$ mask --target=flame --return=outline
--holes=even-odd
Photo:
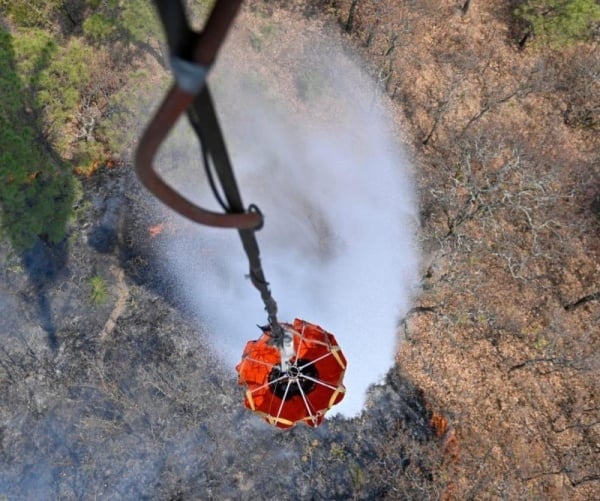
[[[151,238],[155,238],[163,232],[165,228],[165,223],[159,223],[148,228],[148,233]]]
[[[120,160],[109,159],[107,160],[95,160],[86,166],[78,166],[73,170],[76,175],[90,177],[94,175],[100,168],[105,167],[106,169],[110,169],[121,166],[125,163]]]
[[[434,412],[430,420],[430,424],[438,440],[441,440],[443,450],[455,463],[459,458],[459,445],[457,436],[455,431],[446,418],[437,412]]]

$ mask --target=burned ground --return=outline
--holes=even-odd
[[[161,499],[236,498],[251,494],[256,499],[372,498],[402,492],[410,498],[422,490],[435,490],[433,475],[438,446],[430,425],[431,413],[421,392],[397,370],[390,373],[386,384],[373,389],[367,410],[356,420],[332,419],[316,431],[303,426],[278,434],[243,408],[234,375],[225,370],[195,325],[178,306],[176,287],[152,269],[160,269],[152,252],[156,237],[148,231],[155,223],[145,205],[152,203],[127,168],[100,169],[85,181],[76,230],[69,236],[68,259],[57,276],[47,260],[37,264],[49,267],[35,274],[52,278],[42,285],[55,339],[51,344],[36,295],[39,288],[22,268],[21,259],[4,248],[6,259],[2,267],[3,330],[2,363],[2,456],[1,493],[11,499],[37,498],[90,499],[157,498]],[[90,277],[101,277],[105,290],[101,297],[96,293]]]

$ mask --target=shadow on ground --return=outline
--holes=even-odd
[[[67,167],[44,138],[41,124],[33,110],[35,98],[31,89],[35,89],[41,71],[48,66],[52,56],[52,50],[42,50],[34,66],[33,76],[26,87],[17,73],[15,53],[12,36],[5,31],[0,31],[0,108],[3,112],[0,116],[0,227],[3,236],[9,240],[14,251],[20,255],[23,267],[27,274],[37,306],[40,324],[47,334],[50,347],[55,350],[57,346],[56,331],[52,315],[52,308],[47,295],[47,289],[67,263],[68,245],[66,238],[67,226],[71,214],[74,197],[74,181]]]

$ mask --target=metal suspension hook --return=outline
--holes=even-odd
[[[250,204],[247,210],[248,213],[255,213],[259,215],[261,220],[260,225],[254,228],[253,227],[254,231],[258,231],[262,229],[264,225],[264,217],[262,213],[262,212],[257,205],[252,203],[253,204]]]

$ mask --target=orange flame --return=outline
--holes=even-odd
[[[149,237],[154,238],[161,234],[164,231],[165,227],[165,223],[159,223],[159,224],[151,226],[148,229]]]

